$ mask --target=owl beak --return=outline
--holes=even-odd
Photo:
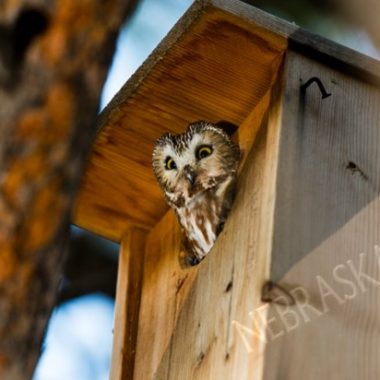
[[[190,171],[191,172],[187,172],[185,176],[186,176],[186,178],[192,186],[193,184],[194,186],[195,180],[195,176],[194,172]]]
[[[192,186],[194,185],[196,177],[196,175],[190,166],[187,166],[184,168],[185,172],[185,177],[189,182]]]

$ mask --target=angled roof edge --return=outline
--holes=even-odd
[[[205,8],[205,2],[196,0],[193,4],[181,17],[151,53],[120,89],[100,114],[98,118],[98,129],[108,122],[108,115],[116,110],[114,109],[126,99],[131,96],[151,70],[166,54],[170,48],[198,18]]]
[[[239,17],[282,37],[288,39],[290,48],[303,54],[322,61],[331,66],[340,65],[339,69],[376,85],[380,85],[380,61],[340,44],[302,28],[297,25],[270,14],[240,0],[195,0],[193,4],[183,15],[143,63],[117,93],[100,114],[98,120],[98,128],[105,124],[111,111],[115,111],[118,105],[131,95],[158,61],[162,59],[168,50],[198,18],[207,7],[215,7]]]
[[[310,32],[295,24],[282,19],[270,14],[240,0],[201,0],[203,7],[210,5],[224,10],[253,23],[272,32],[288,39],[289,43],[289,48],[303,54],[314,58],[332,66],[340,65],[339,69],[348,73],[356,76],[373,84],[380,85],[380,61],[317,34]]]
[[[201,118],[213,121],[227,120],[240,126],[262,100],[271,87],[283,61],[284,53],[291,49],[327,64],[378,85],[380,84],[380,62],[357,52],[311,33],[249,5],[236,0],[198,0],[193,4],[135,73],[124,85],[99,116],[97,136],[74,211],[74,223],[89,230],[118,242],[130,224],[150,229],[168,209],[151,169],[151,151],[156,139],[165,132],[180,133],[187,123]]]

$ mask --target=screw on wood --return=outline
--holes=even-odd
[[[364,171],[355,163],[353,161],[349,161],[346,166],[346,169],[350,170],[352,174],[358,173],[364,180],[368,181],[368,177]]]
[[[312,77],[305,83],[301,85],[301,93],[304,94],[306,93],[306,89],[313,83],[315,82],[317,84],[320,91],[322,95],[322,99],[324,99],[332,95],[332,94],[327,92],[321,80],[317,77]]]
[[[233,283],[232,279],[227,285],[225,289],[225,292],[228,292],[232,289]]]
[[[278,305],[290,306],[296,304],[295,298],[283,287],[277,284],[272,281],[267,281],[263,286],[261,296],[261,302],[280,304]]]

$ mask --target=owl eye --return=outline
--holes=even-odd
[[[213,151],[211,146],[207,145],[201,145],[196,151],[196,157],[199,161],[200,160],[206,157],[210,156]]]
[[[168,170],[173,170],[177,168],[175,161],[170,157],[167,157],[165,161],[165,169]]]

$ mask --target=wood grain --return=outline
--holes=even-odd
[[[146,256],[147,260],[142,297],[138,340],[134,378],[139,379],[251,379],[253,374],[260,374],[263,367],[262,344],[253,338],[254,361],[237,333],[234,321],[253,328],[249,313],[260,305],[261,287],[269,275],[272,220],[274,204],[275,176],[278,147],[278,122],[281,112],[275,94],[270,95],[271,111],[264,116],[255,136],[255,141],[240,176],[239,190],[235,206],[222,233],[207,258],[197,267],[184,271],[179,268],[177,260],[180,239],[178,225],[170,211],[153,230],[148,240]],[[148,346],[146,342],[155,342]],[[281,93],[276,86],[276,93]]]
[[[151,155],[155,140],[165,132],[182,132],[190,121],[205,119],[215,122],[225,120],[240,125],[268,90],[276,74],[287,44],[285,39],[216,8],[211,8],[204,12],[191,10],[137,73],[125,86],[101,117],[102,123],[87,170],[75,212],[75,223],[109,238],[118,241],[130,224],[148,227],[153,227],[168,210],[151,169]]]
[[[372,252],[379,238],[379,124],[380,120],[379,63],[236,1],[211,0],[196,2],[175,28],[114,99],[100,117],[99,131],[75,213],[75,223],[119,242],[131,225],[152,229],[146,241],[144,271],[136,343],[126,346],[123,323],[131,314],[123,305],[129,286],[124,275],[120,274],[115,364],[116,378],[131,376],[136,379],[264,379],[374,378],[379,371],[376,360],[379,322],[377,316],[377,280],[337,281],[335,294],[330,291],[327,311],[324,297],[320,297],[321,281],[333,281],[335,268],[354,274],[364,256],[360,252]],[[173,215],[167,208],[151,171],[151,154],[155,139],[165,132],[181,133],[189,122],[201,119],[213,121],[226,120],[240,126],[235,137],[245,152],[239,178],[239,190],[235,207],[210,255],[196,268],[184,270],[177,264],[180,245],[179,227]],[[302,299],[291,309],[264,306],[260,301],[262,284],[270,278],[290,288],[298,285],[307,296],[316,321],[305,321],[294,327],[289,324]],[[332,95],[323,100],[315,83],[302,96],[300,85],[317,76]],[[380,278],[375,254],[362,265],[374,280]],[[284,91],[281,80],[283,55],[287,54]],[[141,267],[141,255],[128,271]],[[347,297],[347,288],[356,291],[355,297]],[[263,332],[256,326],[265,323]],[[312,354],[304,360],[306,350]],[[134,345],[136,353],[133,367]]]
[[[136,348],[138,320],[144,269],[145,246],[146,244],[147,232],[141,229],[131,227],[123,237],[120,249],[117,286],[117,292],[115,312],[114,333],[110,379],[115,380],[132,379],[134,368]]]
[[[179,266],[180,236],[179,225],[173,213],[169,211],[153,230],[149,234],[146,246],[146,263],[144,269],[144,274],[138,330],[138,336],[134,379],[152,379],[162,361],[163,356],[166,351],[177,322],[178,317],[184,302],[188,296],[199,267],[184,270]]]
[[[242,1],[236,0],[204,0],[203,3],[213,7],[217,7],[257,26],[287,39],[289,43],[289,47],[300,54],[320,61],[332,67],[339,67],[340,71],[348,72],[353,76],[380,85],[380,62],[373,58],[367,56],[347,47],[334,42],[321,36],[312,33],[304,29],[293,23],[288,22],[254,7]]]
[[[77,203],[74,219],[76,224],[116,241],[120,241],[124,231],[132,224],[148,228],[153,227],[166,212],[167,208],[151,170],[151,154],[155,140],[165,132],[182,132],[190,121],[205,119],[215,122],[223,120],[240,125],[263,97],[277,73],[281,57],[290,44],[291,48],[328,64],[357,77],[380,84],[380,65],[377,61],[315,35],[239,1],[210,0],[196,1],[193,5],[137,72],[125,85],[99,118],[99,133]]]
[[[285,91],[278,174],[271,277],[290,289],[299,288],[295,292],[301,305],[306,303],[306,318],[297,305],[291,308],[288,314],[281,320],[281,312],[286,312],[285,308],[271,307],[268,319],[276,320],[271,326],[281,336],[267,344],[264,379],[292,379],[296,378],[319,379],[376,379],[380,370],[378,345],[380,320],[379,316],[380,282],[379,258],[376,254],[376,245],[380,245],[380,149],[380,89],[357,80],[312,60],[291,52],[287,54]],[[315,83],[308,88],[304,98],[300,92],[300,84],[313,76],[318,76],[332,95],[323,100]],[[355,278],[361,271],[365,274]]]

